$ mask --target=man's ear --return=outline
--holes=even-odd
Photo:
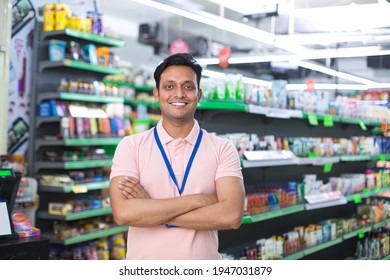
[[[153,95],[156,102],[160,101],[159,100],[159,92],[157,88],[154,88],[153,91]]]
[[[199,89],[198,92],[198,101],[199,103],[202,97],[202,89]]]

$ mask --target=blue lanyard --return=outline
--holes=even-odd
[[[155,126],[154,130],[154,134],[155,140],[159,148],[167,168],[169,172],[171,178],[175,184],[178,190],[180,195],[183,193],[188,176],[194,159],[201,142],[203,133],[202,129],[200,129],[194,148],[188,162],[183,179],[182,183],[181,188],[179,188],[176,177],[174,173],[171,165],[164,150],[157,132],[157,128]]]

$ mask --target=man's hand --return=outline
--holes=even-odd
[[[122,193],[125,197],[129,199],[134,198],[139,198],[148,199],[152,198],[150,196],[140,184],[138,180],[134,178],[130,177],[125,177],[124,179],[118,182],[118,187],[122,192]]]

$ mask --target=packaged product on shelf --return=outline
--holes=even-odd
[[[56,12],[56,8],[55,4],[44,4],[43,7],[43,31],[51,31],[55,30],[55,26],[56,24],[55,20]]]
[[[66,49],[66,45],[68,44],[64,41],[53,39],[49,41],[49,60],[52,61],[60,61],[65,59]]]
[[[98,62],[96,54],[96,45],[92,44],[88,44],[84,46],[83,45],[84,57],[85,61],[90,63],[94,65],[98,65]]]
[[[81,46],[80,44],[74,41],[70,41],[68,45],[68,49],[69,48],[67,52],[72,60],[78,61],[80,60],[84,60],[84,59]]]
[[[55,30],[63,30],[68,26],[68,22],[69,20],[72,16],[72,11],[71,6],[64,4],[56,4],[55,6],[56,10],[55,19]]]

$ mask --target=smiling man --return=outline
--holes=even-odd
[[[190,54],[180,53],[168,57],[155,69],[154,76],[156,84],[153,94],[161,109],[162,119],[156,126],[145,132],[123,138],[115,152],[110,179],[110,195],[114,218],[117,225],[129,225],[127,244],[127,259],[221,259],[218,249],[218,230],[236,229],[241,225],[245,194],[238,152],[229,140],[215,136],[200,128],[194,117],[197,105],[203,95],[200,86],[202,68]]]

